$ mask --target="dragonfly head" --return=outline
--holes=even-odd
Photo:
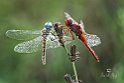
[[[56,28],[60,25],[62,24],[60,22],[56,22],[55,24],[54,22],[54,28]]]
[[[72,25],[72,20],[70,19],[66,20],[65,21],[66,26],[68,26]]]
[[[52,22],[46,22],[44,25],[45,29],[47,29],[47,30],[52,28]]]

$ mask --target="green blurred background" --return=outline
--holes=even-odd
[[[83,80],[83,83],[124,83],[124,27],[124,0],[0,0],[0,83],[66,83],[66,82],[63,77],[66,73],[71,73],[69,74],[73,75],[72,67],[65,52],[63,48],[60,48],[47,50],[47,65],[45,66],[44,67],[41,63],[41,51],[35,52],[37,53],[27,54],[20,54],[13,51],[14,46],[19,43],[24,42],[11,39],[5,36],[5,32],[10,29],[42,29],[45,22],[49,21],[54,22],[59,21],[63,23],[64,23],[64,16],[63,12],[65,11],[72,15],[75,19],[76,20],[78,21],[82,19],[85,25],[85,30],[86,28],[87,33],[97,34],[101,39],[102,43],[98,46],[93,48],[96,52],[100,58],[100,63],[97,63],[94,59],[91,54],[88,50],[80,41],[76,40],[72,43],[77,45],[78,47],[79,52],[80,50],[81,59],[76,62],[79,78],[79,79]],[[112,69],[112,73],[116,75],[116,77],[114,78],[106,77],[102,77],[101,75],[102,73],[106,74],[107,72],[105,71],[109,68]]]

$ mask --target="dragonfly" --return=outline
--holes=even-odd
[[[84,25],[82,21],[79,22],[81,23],[76,22],[68,13],[64,12],[65,18],[66,18],[65,23],[65,24],[68,28],[70,32],[72,39],[73,41],[74,39],[74,37],[73,32],[74,32],[76,36],[77,36],[79,40],[81,40],[84,44],[89,50],[93,56],[97,61],[98,63],[99,61],[99,57],[97,56],[95,52],[91,47],[99,45],[101,42],[100,38],[96,35],[86,33],[85,28],[84,30]]]
[[[67,35],[65,33],[66,27],[65,29],[66,26],[61,24],[60,22],[55,22],[57,23],[54,23],[53,27],[54,25],[54,29],[58,37],[60,43],[62,47],[63,47],[67,54],[69,54],[68,51],[69,50],[65,47],[65,43],[63,42],[67,42],[71,41],[69,42],[73,41],[71,39],[69,40],[64,40],[64,35]]]
[[[46,63],[46,50],[48,49],[52,49],[56,48],[61,47],[61,45],[59,41],[59,39],[54,30],[53,25],[51,22],[47,22],[44,24],[44,28],[41,30],[16,30],[12,29],[14,30],[9,30],[6,32],[6,36],[9,36],[7,37],[12,38],[18,40],[24,40],[26,41],[18,44],[14,47],[14,51],[20,53],[31,53],[36,52],[40,50],[42,50],[42,64],[45,65]],[[63,40],[66,41],[66,40],[70,40],[71,38],[67,36],[63,36]],[[72,42],[70,41],[64,42],[65,46],[66,45],[70,43]]]
[[[54,23],[53,27],[54,25],[54,29],[59,39],[59,41],[61,45],[61,46],[65,48],[63,39],[64,33],[63,32],[64,26],[59,22],[55,22],[57,23]]]

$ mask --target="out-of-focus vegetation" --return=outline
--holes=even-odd
[[[65,20],[63,13],[65,11],[72,15],[77,21],[82,20],[84,21],[86,31],[89,33],[96,34],[101,38],[102,44],[97,47],[92,48],[96,51],[96,52],[100,58],[100,63],[97,63],[94,59],[91,54],[87,49],[81,42],[77,40],[73,42],[74,45],[74,43],[78,46],[78,50],[80,51],[81,58],[77,63],[76,62],[79,76],[79,79],[83,80],[83,83],[124,83],[124,36],[124,0],[0,0],[0,83],[66,83],[63,77],[66,73],[69,73],[73,75],[72,68],[72,67],[65,52],[63,48],[60,48],[47,50],[47,65],[45,66],[44,67],[41,63],[41,51],[35,53],[29,54],[23,54],[15,53],[13,50],[14,46],[19,43],[24,42],[22,41],[18,41],[13,39],[9,39],[9,38],[5,36],[5,32],[10,29],[42,29],[45,22],[49,21],[54,22],[59,21],[63,23],[64,23],[64,18]],[[102,72],[105,73],[107,68],[111,68],[113,73],[117,74],[117,77],[113,79],[111,78],[106,77],[102,77],[100,76]]]

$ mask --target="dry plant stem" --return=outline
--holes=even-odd
[[[67,48],[66,49],[66,45],[64,48],[67,54],[69,54],[69,52]]]
[[[75,63],[75,61],[70,63],[72,63],[72,65],[75,77],[76,83],[79,83],[77,71]]]
[[[75,61],[71,62],[72,64],[74,74],[76,82],[77,83],[79,83],[77,71],[75,63]],[[67,48],[66,47],[65,45],[65,50],[67,53],[68,55],[69,53],[69,52]]]

